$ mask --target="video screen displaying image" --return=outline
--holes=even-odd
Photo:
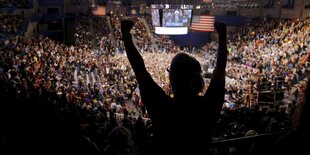
[[[165,27],[186,27],[190,26],[190,22],[192,13],[192,10],[173,9],[166,9],[164,10],[163,11],[163,15],[162,26]]]
[[[153,26],[160,26],[160,20],[159,9],[152,9],[151,14],[152,14],[152,18]]]

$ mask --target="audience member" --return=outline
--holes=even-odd
[[[216,23],[215,26],[219,34],[219,44],[217,64],[215,69],[214,74],[208,89],[203,96],[198,96],[204,87],[204,83],[201,74],[202,70],[199,62],[194,58],[184,53],[177,54],[172,60],[169,71],[169,78],[174,95],[171,99],[152,78],[146,68],[142,57],[134,46],[130,32],[133,26],[133,22],[127,20],[121,22],[122,36],[124,41],[128,59],[135,73],[138,83],[143,104],[145,105],[153,122],[155,131],[154,134],[154,151],[158,153],[175,154],[188,153],[195,154],[208,153],[208,145],[211,141],[212,132],[224,100],[225,72],[227,56],[226,37],[226,25],[223,23]],[[201,108],[190,110],[188,109],[190,102]],[[203,122],[208,123],[205,126],[195,127]]]

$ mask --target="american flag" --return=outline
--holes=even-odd
[[[214,25],[215,17],[213,16],[193,16],[193,17],[190,29],[194,31],[213,32],[214,30]]]

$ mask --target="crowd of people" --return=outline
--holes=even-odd
[[[256,22],[251,25],[247,25],[241,28],[241,32],[229,36],[228,48],[230,53],[227,69],[227,75],[230,79],[227,83],[226,88],[229,92],[230,87],[233,92],[237,92],[241,95],[235,93],[229,96],[232,101],[238,98],[238,102],[242,102],[248,106],[249,106],[248,101],[243,101],[247,91],[247,81],[254,81],[251,87],[259,88],[259,81],[273,81],[280,76],[288,86],[293,86],[303,79],[306,72],[309,71],[309,58],[308,54],[309,50],[308,46],[309,42],[308,36],[309,26],[309,18],[303,20],[283,20],[266,19],[262,22]],[[192,50],[201,53],[205,51],[205,62],[202,62],[206,69],[210,69],[214,68],[215,60],[216,56],[215,53],[217,45],[214,41],[199,49]],[[155,40],[159,43],[158,46],[160,51],[168,52],[173,51],[168,49],[177,49],[178,52],[181,49],[176,48],[168,36],[162,35],[158,38],[155,34]],[[148,23],[151,28],[151,21],[148,17]],[[164,46],[166,42],[169,46]],[[261,27],[262,24],[267,26]]]
[[[32,0],[8,0],[10,1],[5,0],[1,0],[0,3],[0,8],[8,8],[12,7],[19,8],[30,8],[32,3],[33,3]]]
[[[16,36],[22,34],[22,28],[21,24],[23,20],[23,16],[20,14],[10,14],[6,13],[2,12],[4,13],[0,13],[0,25],[1,23],[0,32],[0,37],[3,38],[7,38],[11,36]]]
[[[154,35],[156,45],[152,45],[151,39],[142,20],[135,17],[94,17],[90,15],[82,15],[77,17],[76,30],[76,45],[68,46],[45,37],[40,36],[29,39],[11,38],[7,44],[0,47],[0,63],[1,95],[12,94],[1,99],[6,103],[28,102],[39,99],[55,104],[57,109],[64,112],[75,113],[78,118],[78,123],[88,137],[94,141],[100,151],[113,153],[117,147],[114,138],[122,138],[112,134],[120,134],[126,138],[128,146],[121,146],[124,152],[138,152],[146,148],[145,142],[152,140],[152,124],[150,120],[142,117],[148,117],[148,112],[141,101],[139,88],[133,71],[124,53],[125,49],[122,39],[120,23],[122,19],[130,19],[136,23],[132,31],[137,46],[145,61],[145,66],[156,82],[169,96],[174,97],[170,89],[167,69],[173,56],[179,52],[188,52],[188,49],[182,49],[173,43],[168,36]],[[228,46],[229,55],[226,70],[227,75],[230,80],[225,84],[227,99],[231,102],[240,103],[241,107],[224,108],[221,114],[214,137],[225,139],[244,136],[251,130],[258,134],[263,133],[277,131],[290,125],[293,103],[280,107],[271,107],[267,110],[256,106],[252,109],[248,108],[244,100],[247,89],[245,81],[254,80],[260,75],[268,80],[272,80],[281,75],[292,88],[305,78],[305,74],[309,71],[309,46],[310,18],[302,20],[270,20],[251,26],[244,27],[240,33],[229,37]],[[215,67],[217,43],[212,42],[190,54],[201,63],[205,72]],[[16,36],[21,20],[20,16],[14,15],[1,14],[1,31]],[[301,85],[293,92],[302,92],[303,86]],[[116,120],[118,113],[122,113],[122,120]],[[117,122],[123,126],[115,129]],[[113,28],[108,28],[109,21]],[[151,19],[145,18],[148,24]],[[261,24],[267,25],[262,28]],[[113,35],[116,43],[112,40]],[[131,143],[133,139],[135,144]]]

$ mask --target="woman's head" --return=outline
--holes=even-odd
[[[170,67],[169,75],[169,79],[173,90],[175,94],[181,94],[196,95],[202,90],[204,86],[204,82],[200,72],[202,72],[200,64],[196,59],[189,55],[185,53],[178,53],[172,60]]]
[[[132,136],[130,130],[127,129],[127,128],[120,126],[122,127],[116,127],[109,133],[108,138],[108,144],[117,148],[124,149],[128,147],[131,147],[133,142],[132,141]]]

